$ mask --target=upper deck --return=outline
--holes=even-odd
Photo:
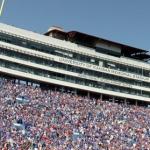
[[[49,31],[43,35],[50,36],[51,36],[58,39],[72,42],[73,43],[79,44],[84,46],[96,49],[98,48],[102,48],[104,49],[103,52],[101,51],[103,53],[114,56],[119,56],[117,57],[123,56],[131,58],[138,60],[140,60],[148,62],[150,58],[150,55],[147,54],[149,51],[137,48],[122,44],[108,40],[101,38],[90,35],[76,31],[65,32],[60,30],[55,29],[50,31]],[[110,50],[109,52],[107,51],[106,53],[106,50]],[[117,53],[114,53],[115,52]]]

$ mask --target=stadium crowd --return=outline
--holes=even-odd
[[[150,149],[150,109],[146,107],[142,107],[115,103],[93,99],[86,97],[81,97],[77,95],[72,95],[69,93],[64,93],[48,90],[43,90],[39,87],[35,87],[24,84],[14,84],[4,79],[0,79],[0,149],[5,150],[80,150],[138,150],[136,149],[145,150]],[[21,101],[17,101],[20,97]]]

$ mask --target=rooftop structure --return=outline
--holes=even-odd
[[[125,56],[136,59],[143,60],[149,60],[150,56],[150,55],[146,54],[150,51],[144,50],[137,48],[122,44],[111,41],[101,38],[90,35],[76,31],[65,32],[61,30],[57,29],[53,29],[55,30],[51,30],[44,34],[44,35],[49,36],[53,35],[54,38],[57,38],[62,40],[69,41],[73,43],[80,44],[89,47],[94,48],[99,47],[98,45],[102,44],[110,46],[115,46],[120,48],[120,56]]]

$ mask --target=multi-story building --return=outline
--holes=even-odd
[[[127,103],[139,105],[146,105],[150,104],[150,65],[148,61],[150,57],[147,53],[148,51],[118,43],[107,40],[82,33],[76,31],[64,32],[61,28],[55,27],[50,28],[44,35],[0,23],[0,71],[1,77],[10,79],[16,82],[20,82],[20,80],[24,80],[28,84],[36,83],[43,87],[47,86],[58,90],[65,91],[82,95],[99,98],[102,100],[108,100],[120,103]]]

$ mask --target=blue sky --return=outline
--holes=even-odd
[[[63,28],[66,32],[75,30],[81,32],[99,37],[116,42],[139,48],[147,50],[150,50],[150,0],[5,0],[5,2],[0,22],[12,25],[28,30],[36,31],[36,32],[44,34],[48,28],[54,25]],[[2,0],[0,0],[1,4]]]

